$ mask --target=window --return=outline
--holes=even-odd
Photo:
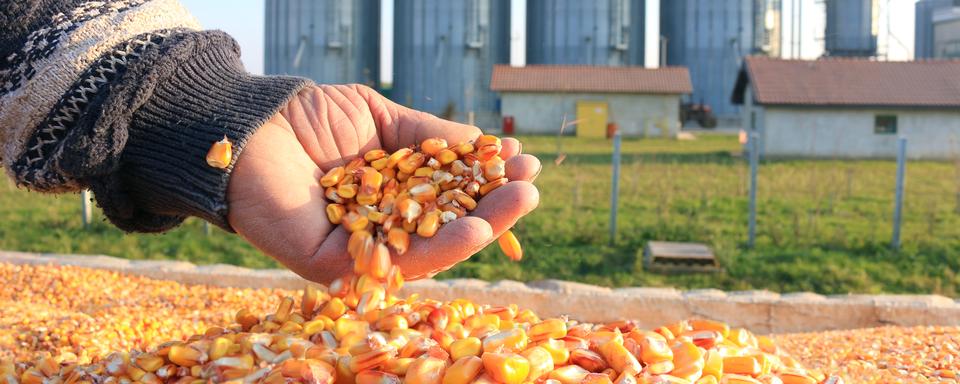
[[[874,134],[897,134],[897,115],[877,115],[875,118]]]

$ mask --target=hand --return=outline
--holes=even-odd
[[[394,103],[365,86],[323,86],[305,88],[251,137],[239,156],[232,174],[227,193],[230,206],[228,220],[237,233],[263,252],[273,257],[306,279],[327,283],[352,271],[352,261],[345,249],[349,235],[343,228],[330,224],[325,213],[326,202],[319,179],[325,172],[373,149],[382,148],[389,152],[418,143],[427,138],[439,137],[453,143],[473,140],[482,133],[477,128],[440,119],[432,115],[412,110]],[[511,181],[482,198],[471,215],[444,225],[434,237],[427,239],[412,235],[410,247],[403,256],[393,255],[393,260],[409,280],[432,276],[468,258],[496,239],[538,204],[538,192],[531,182],[540,170],[540,162],[533,156],[520,154],[521,145],[516,139],[503,139],[501,156],[506,160],[506,175]]]

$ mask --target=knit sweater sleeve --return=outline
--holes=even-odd
[[[248,75],[239,59],[239,47],[232,38],[220,31],[200,31],[196,20],[175,0],[0,0],[0,157],[7,172],[18,185],[36,191],[58,193],[90,188],[110,221],[125,231],[156,232],[172,228],[189,216],[197,216],[228,230],[226,191],[232,169],[248,138],[302,88],[310,84],[309,80],[293,77]],[[224,169],[209,166],[204,158],[211,144],[225,136],[233,142],[233,162]]]

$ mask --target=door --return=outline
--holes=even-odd
[[[592,101],[582,100],[576,102],[576,112],[577,118],[576,131],[578,137],[593,137],[602,138],[606,136],[606,127],[608,120],[608,104],[604,101]]]

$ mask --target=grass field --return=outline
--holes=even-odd
[[[537,182],[541,192],[541,207],[519,223],[516,231],[525,247],[525,259],[519,263],[506,263],[494,246],[439,277],[468,277],[527,280],[558,278],[614,286],[640,285],[691,288],[806,290],[827,293],[914,292],[960,296],[960,215],[958,211],[958,166],[951,162],[909,162],[901,251],[890,251],[895,163],[891,161],[785,160],[763,162],[760,172],[758,235],[756,249],[745,249],[747,210],[747,169],[735,137],[705,135],[694,141],[624,140],[618,234],[615,245],[608,245],[610,193],[610,143],[605,140],[588,140],[566,137],[559,142],[565,160],[557,166],[558,142],[557,137],[524,137],[524,151],[540,156],[545,166]],[[88,230],[82,229],[78,196],[44,196],[17,190],[8,181],[0,184],[0,249],[71,253],[99,253],[131,258],[161,258],[187,260],[199,263],[222,262],[252,267],[268,267],[277,265],[241,241],[218,230],[206,237],[196,219],[165,235],[125,235],[100,220]],[[637,255],[647,240],[697,241],[712,245],[725,270],[719,273],[665,275],[644,271]]]

